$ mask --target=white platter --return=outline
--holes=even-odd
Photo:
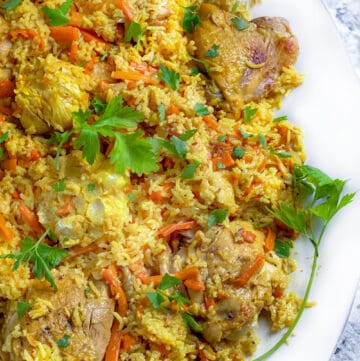
[[[349,180],[346,190],[351,193],[360,189],[360,83],[353,70],[340,37],[328,13],[319,0],[267,0],[253,10],[253,16],[283,16],[289,20],[292,30],[298,37],[301,50],[299,59],[296,67],[306,75],[304,85],[290,94],[279,113],[289,115],[289,120],[300,126],[304,131],[304,140],[308,157],[307,163],[319,168],[332,177]],[[320,250],[320,267],[309,299],[316,302],[316,306],[306,310],[288,345],[284,345],[268,361],[325,361],[329,360],[346,321],[355,291],[360,272],[360,192],[353,203],[338,214],[329,227]],[[310,245],[300,240],[295,257],[299,260],[299,270],[294,276],[293,287],[302,295],[306,280],[304,276],[309,270],[309,260],[312,250]],[[276,342],[278,335],[270,335],[260,326],[263,340],[255,356],[259,356]]]

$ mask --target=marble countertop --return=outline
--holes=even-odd
[[[322,0],[332,16],[343,39],[351,60],[351,61],[360,80],[360,0]],[[345,326],[342,334],[338,341],[330,361],[356,361],[360,360],[360,284],[355,295],[353,306],[351,310],[347,324]]]

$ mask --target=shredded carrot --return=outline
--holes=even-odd
[[[65,202],[63,206],[58,208],[56,211],[56,215],[60,217],[66,216],[70,214],[74,208],[75,206],[74,199],[72,196],[69,201]]]
[[[265,158],[260,164],[257,170],[260,172],[262,172],[266,167],[267,163],[267,159]]]
[[[204,300],[206,309],[208,309],[213,306],[215,305],[215,301],[214,298],[205,296]]]
[[[5,122],[5,116],[4,115],[0,115],[0,123]]]
[[[204,115],[202,119],[208,126],[210,128],[214,130],[217,130],[218,128],[218,124],[214,116],[210,115]]]
[[[174,104],[170,104],[168,108],[166,110],[166,114],[169,115],[178,114],[180,113],[180,109],[175,105]]]
[[[25,223],[29,225],[35,232],[40,234],[43,230],[43,228],[39,222],[38,218],[34,212],[30,210],[26,205],[20,204],[18,208],[21,215]]]
[[[109,286],[113,297],[117,298],[118,310],[118,311],[121,316],[125,316],[128,309],[128,305],[125,293],[119,282],[118,277],[118,273],[116,267],[113,265],[102,270],[102,274],[106,282]]]
[[[189,278],[191,279],[187,279],[184,281],[184,285],[188,288],[195,291],[205,291],[205,286],[203,282],[195,279]]]
[[[199,277],[200,273],[200,271],[198,267],[194,266],[192,267],[186,268],[180,271],[175,273],[174,276],[175,277],[181,280],[191,279],[195,279]]]
[[[3,162],[4,169],[11,171],[16,170],[17,164],[17,159],[13,158],[9,159],[8,159]]]
[[[125,0],[118,0],[118,2],[117,7],[123,11],[124,15],[128,17],[129,20],[133,20],[134,16],[133,11],[129,3]]]
[[[268,229],[264,244],[264,251],[267,252],[268,252],[274,249],[275,243],[276,234],[275,233],[271,228],[268,228]]]
[[[130,90],[132,90],[136,88],[136,82],[134,81],[129,81],[127,85],[127,89]]]
[[[237,278],[233,281],[233,284],[238,287],[242,287],[246,285],[247,283],[256,272],[260,269],[264,262],[264,256],[263,254],[259,254],[255,259],[252,265],[244,272]]]
[[[194,221],[186,221],[188,222],[183,222],[165,225],[158,230],[159,235],[166,237],[173,233],[174,232],[183,230],[187,230],[195,228],[196,224],[196,222]]]
[[[122,345],[121,349],[125,352],[129,352],[132,346],[136,343],[136,338],[131,335],[127,333],[123,335],[122,340]]]
[[[71,11],[70,20],[70,21],[69,25],[78,27],[82,25],[83,19],[83,14],[79,12],[75,11]]]
[[[284,291],[283,288],[279,287],[281,286],[277,286],[273,288],[272,295],[276,298],[282,297]]]
[[[80,30],[80,31],[85,41],[88,42],[94,41],[98,43],[105,43],[105,41],[101,38],[93,34],[92,34],[88,31],[81,29]]]
[[[72,42],[71,45],[70,49],[69,60],[71,63],[75,63],[77,58],[78,50],[78,44],[74,42]]]
[[[12,230],[6,225],[6,221],[0,212],[0,236],[4,239],[8,241],[10,241],[12,240],[14,235]]]
[[[49,27],[50,29],[50,36],[54,38],[56,42],[61,43],[68,45],[71,45],[72,42],[78,40],[80,31],[75,27],[71,26],[57,26],[53,27]]]
[[[13,38],[21,37],[25,39],[32,39],[36,36],[36,32],[34,30],[30,29],[13,29],[15,30],[11,30],[9,34]]]
[[[212,158],[213,166],[214,170],[219,169],[218,164],[221,163],[225,168],[233,166],[235,162],[232,156],[233,150],[233,146],[224,142],[218,142],[214,148]]]
[[[160,284],[163,277],[163,275],[161,275],[147,276],[141,273],[142,274],[138,274],[137,276],[141,281],[143,284],[147,284],[147,285],[152,283],[155,285],[153,286],[158,286]]]
[[[98,90],[102,92],[106,91],[109,87],[109,81],[105,80],[102,80],[101,82],[100,80],[97,86]]]
[[[0,99],[11,97],[14,93],[15,86],[14,82],[13,82],[8,79],[4,79],[0,81]]]
[[[206,356],[203,350],[201,350],[200,349],[199,354],[200,361],[210,361]]]
[[[11,194],[12,199],[19,200],[21,199],[20,194],[16,189],[12,194],[12,196]]]
[[[140,81],[144,81],[145,84],[151,84],[155,85],[158,84],[158,81],[150,76],[141,73],[136,71],[124,71],[119,70],[112,72],[111,76],[113,79],[120,80]]]
[[[39,49],[42,51],[46,50],[45,49],[46,43],[45,45],[45,40],[41,38],[39,41]]]
[[[93,57],[92,57],[90,61],[84,66],[84,70],[85,74],[89,74],[93,71],[95,64],[97,64],[99,61],[100,60],[99,57],[95,56]]]
[[[10,107],[5,106],[0,104],[0,113],[4,114],[5,115],[12,115],[13,113]]]
[[[36,161],[40,159],[41,158],[41,154],[40,154],[39,150],[38,150],[34,148],[30,150],[30,154],[27,156],[27,160],[32,161]]]
[[[72,247],[69,249],[69,253],[71,257],[75,257],[80,255],[87,254],[91,252],[95,252],[100,249],[101,249],[95,241],[87,246],[84,247],[80,246],[76,246]]]
[[[160,191],[153,191],[149,196],[151,200],[155,203],[164,203],[164,202],[167,198],[168,197],[163,197]]]
[[[122,333],[119,329],[118,321],[114,320],[112,328],[111,333],[110,339],[106,350],[105,357],[104,361],[118,361],[120,353],[120,346],[122,338]]]
[[[147,75],[156,73],[157,71],[158,70],[154,67],[146,63],[141,63],[139,64],[134,62],[130,62],[131,67],[140,72]]]

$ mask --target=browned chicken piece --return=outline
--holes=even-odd
[[[229,228],[223,228],[217,227],[209,231],[208,235],[213,241],[208,247],[206,254],[206,258],[208,266],[208,276],[214,279],[220,277],[224,290],[227,290],[228,296],[224,299],[218,300],[215,304],[213,313],[209,313],[208,318],[203,324],[203,334],[206,340],[211,343],[219,342],[223,339],[233,340],[238,338],[244,325],[250,321],[252,321],[258,310],[259,305],[252,301],[252,293],[251,289],[237,287],[233,285],[233,281],[249,269],[254,262],[257,256],[264,254],[263,250],[264,234],[254,229],[250,223],[243,221],[236,221],[231,223]]]
[[[196,57],[205,61],[214,68],[210,75],[222,91],[224,96],[231,105],[235,113],[239,114],[245,103],[268,96],[274,87],[276,78],[284,67],[294,64],[297,58],[299,49],[297,39],[292,33],[286,20],[278,17],[263,17],[255,19],[249,23],[249,27],[244,30],[238,30],[232,21],[234,15],[227,12],[212,4],[201,4],[199,11],[201,23],[194,32],[194,38],[197,48]],[[218,46],[218,55],[213,58],[205,55],[214,45]]]
[[[41,283],[29,290],[25,299],[30,303],[46,300],[49,311],[43,315],[38,317],[30,311],[19,320],[15,311],[8,313],[3,326],[2,335],[4,339],[14,330],[15,326],[19,324],[22,331],[22,336],[14,337],[11,342],[12,350],[9,360],[19,361],[23,359],[22,354],[24,349],[31,351],[34,340],[50,346],[62,339],[68,334],[69,345],[58,349],[62,357],[69,360],[102,361],[110,336],[113,319],[114,302],[108,295],[106,285],[100,282],[96,285],[100,293],[100,297],[87,298],[85,289],[77,286],[74,280],[67,276],[57,282],[59,290],[57,292]]]

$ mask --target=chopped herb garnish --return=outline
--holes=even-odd
[[[158,110],[160,123],[164,122],[166,114],[165,104],[161,104],[158,106]]]
[[[253,134],[248,133],[244,130],[240,128],[239,130],[243,138],[246,139],[254,136],[253,135]]]
[[[218,56],[219,55],[218,51],[219,47],[218,45],[214,44],[210,49],[206,51],[205,56],[207,57],[214,58]]]
[[[65,178],[64,178],[59,181],[59,182],[54,185],[54,187],[53,187],[55,192],[63,192],[66,188]]]
[[[84,62],[79,62],[81,63],[77,64],[77,66],[82,67],[83,67],[89,62],[86,61],[82,61]]]
[[[197,131],[198,130],[194,129],[188,131],[182,135],[181,134],[178,138],[177,136],[173,136],[168,140],[167,140],[156,138],[153,139],[156,148],[161,148],[161,146],[167,149],[173,153],[181,158],[185,158],[185,157],[187,153],[187,146],[186,141],[190,139]]]
[[[197,10],[197,6],[190,6],[188,7],[184,7],[184,15],[182,23],[182,26],[185,31],[189,33],[193,33],[198,25],[200,24],[200,19],[199,15],[196,10]]]
[[[166,290],[180,284],[181,282],[181,280],[175,277],[168,275],[170,274],[165,274],[162,278],[161,282],[158,287],[159,290]]]
[[[135,195],[133,193],[129,193],[128,196],[129,200],[132,202],[136,201],[135,200]]]
[[[195,76],[200,73],[200,68],[198,66],[194,66],[191,70],[191,75],[194,76]]]
[[[219,162],[217,162],[217,168],[220,169],[224,169],[227,167],[223,164],[225,163]]]
[[[125,35],[125,41],[132,41],[130,40],[138,41],[141,36],[142,36],[143,32],[143,30],[140,24],[134,21],[131,21],[130,24],[127,29]]]
[[[165,66],[161,64],[160,65],[161,73],[159,73],[159,78],[163,80],[166,84],[168,84],[171,89],[176,90],[179,88],[179,84],[180,74],[171,69],[170,69]]]
[[[9,133],[7,132],[5,133],[0,136],[0,144],[4,142],[8,139]],[[0,148],[0,161],[3,156],[3,150],[4,149]]]
[[[275,123],[279,123],[283,121],[288,120],[288,116],[285,115],[285,116],[278,117],[273,119],[274,124]]]
[[[245,123],[249,123],[252,118],[257,112],[258,109],[256,108],[251,108],[251,106],[246,106],[244,110],[244,121]]]
[[[186,324],[189,327],[196,332],[200,332],[203,330],[202,326],[198,323],[197,323],[193,317],[193,316],[188,313],[180,312],[180,314],[183,320]]]
[[[65,334],[63,338],[59,339],[57,342],[58,347],[63,348],[65,348],[69,346],[70,344],[70,336],[66,334]]]
[[[289,258],[290,256],[290,252],[291,244],[289,241],[275,240],[275,246],[274,248],[275,252],[279,257],[284,258]]]
[[[60,168],[60,155],[62,147],[67,143],[71,136],[73,131],[69,130],[63,133],[57,132],[55,132],[53,137],[48,140],[49,144],[53,144],[58,143],[57,148],[55,162],[56,169],[59,170]]]
[[[237,158],[241,158],[245,155],[245,151],[240,147],[234,147],[233,152],[233,156]]]
[[[194,110],[197,115],[202,116],[209,115],[210,113],[210,112],[207,107],[203,104],[199,103],[196,103],[195,107],[194,105]]]
[[[191,56],[191,59],[196,62],[202,65],[207,73],[210,74],[211,70],[210,67],[206,61],[196,58]]]
[[[28,310],[32,307],[31,304],[25,301],[18,301],[16,307],[18,318],[22,318]]]
[[[187,165],[184,169],[181,175],[181,178],[184,179],[193,179],[195,174],[195,172],[200,165],[201,164],[199,161],[195,160],[194,161]]]
[[[258,137],[259,140],[261,145],[265,150],[267,146],[267,142],[265,136],[263,134],[259,134]]]
[[[232,4],[231,13],[235,13],[236,12],[238,7],[240,3],[240,0],[235,0],[233,6]]]
[[[272,215],[292,229],[300,233],[310,241],[314,249],[313,260],[310,275],[304,296],[294,321],[277,343],[269,350],[253,361],[259,361],[264,360],[278,350],[282,345],[286,343],[290,335],[292,335],[306,307],[313,282],[316,274],[319,255],[319,247],[328,225],[331,220],[342,208],[351,203],[356,193],[351,193],[341,196],[345,185],[345,181],[338,179],[333,179],[318,169],[310,166],[295,165],[293,173],[293,186],[296,197],[295,203],[282,203],[279,208],[273,210],[269,210]],[[287,255],[286,250],[281,250],[283,256]],[[283,248],[288,247],[282,244]]]
[[[106,49],[100,58],[100,61],[103,62],[106,60],[109,54],[109,50],[107,49]]]
[[[70,22],[70,18],[67,16],[69,11],[73,4],[73,0],[69,0],[61,4],[60,8],[56,9],[45,7],[42,8],[42,12],[47,16],[49,23],[52,26],[59,26],[67,24]]]
[[[152,305],[155,309],[158,309],[161,305],[164,301],[165,303],[165,297],[159,292],[148,292],[150,293],[146,293],[146,295],[150,301]]]
[[[85,289],[85,293],[88,294],[92,292],[91,288],[90,287],[86,287]]]
[[[217,210],[213,210],[209,216],[208,221],[208,228],[209,228],[213,227],[216,224],[222,224],[226,218],[228,213],[228,210],[226,209],[215,209]]]
[[[180,139],[184,141],[186,141],[190,139],[197,133],[197,129],[192,129],[179,136]]]
[[[244,30],[249,28],[249,23],[246,19],[237,17],[233,17],[231,20],[232,24],[234,25],[237,30]]]
[[[106,103],[104,103],[101,99],[97,98],[95,98],[92,103],[96,114],[100,114],[104,112],[106,108]]]
[[[88,191],[94,191],[96,187],[95,184],[91,183],[90,182],[87,186]]]
[[[217,141],[218,139],[218,142],[225,142],[227,138],[227,136],[225,135],[221,135],[223,136],[218,137]]]
[[[68,251],[59,248],[51,247],[45,244],[42,244],[43,240],[49,235],[49,229],[47,229],[41,236],[36,243],[29,237],[25,237],[22,242],[20,251],[16,253],[1,255],[0,259],[8,258],[16,260],[11,270],[14,271],[18,269],[21,263],[27,265],[30,263],[32,266],[32,274],[38,279],[45,278],[57,292],[58,289],[50,270],[54,268],[68,255]]]
[[[2,8],[8,10],[12,10],[14,9],[22,3],[22,0],[7,0],[2,6]]]
[[[291,158],[292,156],[293,155],[289,152],[283,151],[278,151],[274,150],[271,146],[269,149],[270,153],[281,158]]]

